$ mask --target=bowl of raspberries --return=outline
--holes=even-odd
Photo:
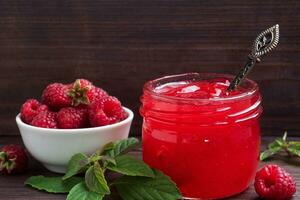
[[[33,99],[28,99],[21,107],[20,113],[16,117],[16,121],[22,137],[25,146],[31,155],[51,171],[61,173],[65,172],[69,160],[75,153],[83,153],[90,154],[104,147],[104,145],[110,142],[127,138],[129,134],[131,123],[133,119],[133,113],[130,109],[123,107],[120,101],[115,97],[111,96],[104,90],[95,86],[89,81],[85,79],[78,79],[71,84],[53,83],[49,84],[44,90],[41,96],[41,100]]]

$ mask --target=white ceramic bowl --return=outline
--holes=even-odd
[[[54,172],[63,173],[65,172],[69,160],[74,154],[79,153],[92,154],[97,150],[103,148],[104,145],[112,141],[121,139],[125,139],[128,137],[134,114],[130,109],[123,107],[128,114],[128,117],[123,121],[110,125],[100,127],[76,129],[56,129],[42,128],[29,125],[21,121],[20,114],[16,115],[16,121],[20,131],[25,146],[29,152],[35,159],[39,161],[49,170]]]

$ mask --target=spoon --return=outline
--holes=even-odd
[[[260,33],[255,40],[253,46],[252,51],[248,56],[246,63],[240,70],[233,80],[231,82],[228,88],[227,87],[227,91],[231,91],[236,89],[239,85],[245,78],[251,69],[252,69],[256,62],[260,62],[261,61],[260,57],[266,54],[272,50],[278,45],[279,39],[279,25],[277,24],[273,26]]]

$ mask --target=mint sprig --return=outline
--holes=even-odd
[[[283,136],[282,138],[276,138],[273,142],[269,144],[267,150],[263,151],[260,155],[260,160],[263,161],[267,159],[272,157],[273,155],[278,154],[284,152],[289,156],[296,156],[300,157],[300,141],[288,141],[287,138],[287,131],[286,131]]]
[[[111,195],[111,188],[115,187],[122,199],[127,200],[153,199],[158,200],[176,200],[181,198],[181,195],[176,185],[170,178],[159,171],[150,168],[147,164],[140,160],[128,155],[125,155],[128,151],[139,144],[139,141],[135,138],[127,138],[129,139],[113,142],[108,144],[101,150],[88,157],[87,155],[80,153],[73,156],[69,162],[66,174],[62,177],[53,177],[33,176],[26,180],[25,184],[37,189],[52,193],[68,193],[67,200],[101,200],[107,195]],[[108,182],[105,175],[107,170],[120,174],[119,178]],[[79,175],[84,173],[85,177],[80,177]]]

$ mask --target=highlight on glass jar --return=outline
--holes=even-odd
[[[253,179],[259,162],[260,136],[259,117],[262,112],[261,97],[257,84],[247,78],[237,89],[230,91],[226,90],[234,76],[219,74],[206,74],[190,73],[164,77],[147,82],[144,87],[141,99],[142,105],[139,111],[143,117],[142,139],[143,145],[143,160],[151,166],[161,170],[172,178],[177,184],[186,199],[212,199],[228,197],[240,193],[245,190]]]

